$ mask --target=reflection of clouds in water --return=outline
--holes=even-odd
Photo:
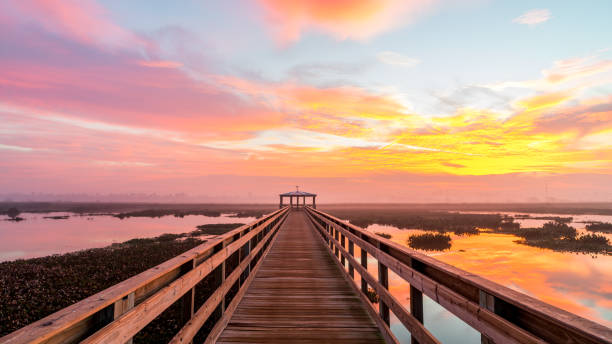
[[[442,343],[480,343],[481,338],[480,333],[472,328],[454,315],[444,309],[444,308],[428,297],[424,295],[423,298],[424,322],[426,328]]]
[[[512,235],[488,232],[475,236],[453,236],[451,251],[435,252],[422,252],[444,262],[492,280],[498,283],[573,313],[575,313],[608,326],[612,326],[612,256],[598,256],[594,259],[589,255],[556,252],[551,250],[527,246],[515,243],[519,238]],[[392,226],[374,225],[367,227],[370,232],[384,232],[392,235],[392,241],[405,246],[408,236],[424,231],[414,230],[401,230]],[[596,221],[606,220],[611,222],[612,216],[581,215],[575,217],[575,221],[584,221],[588,219]],[[393,293],[402,295],[406,293],[398,287]],[[539,214],[536,216],[546,216],[559,214]],[[560,215],[565,218],[574,215]]]

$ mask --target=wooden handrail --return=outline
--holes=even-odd
[[[191,299],[190,306],[191,318],[173,341],[189,342],[214,310],[220,303],[223,309],[225,296],[232,286],[239,283],[239,290],[230,303],[237,303],[252,279],[253,273],[259,266],[277,232],[289,212],[289,207],[285,207],[262,217],[250,224],[245,225],[210,240],[180,255],[74,304],[1,338],[0,343],[4,344],[31,343],[116,343],[130,342],[132,337],[180,298]],[[194,309],[193,296],[195,286],[221,265],[222,275],[215,291],[199,309]],[[230,275],[225,276],[225,261],[237,252],[239,256],[239,264]],[[229,306],[223,315],[222,320],[232,315]],[[241,284],[240,276],[249,275]],[[243,251],[248,253],[242,256]]]
[[[612,331],[608,328],[478,276],[441,262],[435,259],[381,237],[316,209],[307,206],[306,212],[328,247],[329,251],[350,279],[351,284],[356,287],[353,278],[354,270],[358,272],[362,279],[360,294],[364,295],[369,285],[380,297],[378,317],[388,325],[388,310],[392,311],[412,335],[413,342],[424,343],[434,343],[438,341],[422,326],[422,294],[426,295],[481,333],[483,343],[611,343]],[[409,312],[388,292],[388,268],[411,285],[411,308]],[[374,257],[378,261],[379,279],[367,272],[367,255]],[[361,264],[354,258],[354,244],[362,248]],[[348,261],[348,269],[345,269],[344,261]]]

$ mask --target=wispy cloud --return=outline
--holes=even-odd
[[[34,22],[47,31],[62,36],[69,37],[82,43],[114,48],[121,47],[141,48],[149,44],[146,40],[116,24],[111,17],[108,11],[94,0],[24,0],[11,3],[13,7],[4,8],[0,3],[0,10],[14,11],[18,13],[21,20]]]
[[[101,160],[97,160],[92,162],[96,165],[111,167],[149,167],[154,166],[156,165],[152,163],[133,161],[111,161]]]
[[[22,152],[29,152],[34,150],[32,148],[19,146],[11,145],[0,144],[0,150],[6,150]]]
[[[547,21],[551,18],[551,12],[547,9],[535,9],[528,11],[513,20],[514,23],[522,24],[526,25],[533,26],[543,23]]]
[[[396,52],[390,51],[384,51],[377,54],[378,60],[386,64],[399,66],[406,67],[413,67],[419,64],[421,61],[418,59],[401,54]]]

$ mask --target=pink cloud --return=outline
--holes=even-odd
[[[279,41],[284,44],[298,40],[304,31],[317,31],[329,34],[340,40],[349,39],[364,40],[397,27],[411,22],[419,15],[431,7],[435,0],[415,0],[411,1],[397,0],[342,0],[338,1],[312,0],[285,1],[280,0],[258,0],[259,4],[265,9],[267,23],[275,33]]]
[[[98,44],[111,47],[136,45],[140,46],[148,44],[143,39],[114,23],[109,13],[101,6],[92,0],[20,0],[12,3],[21,20],[32,24],[39,25],[47,31],[88,44]]]
[[[612,69],[612,60],[597,60],[597,56],[590,56],[590,57],[570,59],[555,61],[553,68],[546,70],[542,72],[546,80],[552,84],[563,82],[571,79],[580,78],[596,74],[605,72]]]
[[[277,126],[283,121],[284,115],[264,105],[250,102],[214,86],[211,82],[194,80],[177,68],[180,64],[170,61],[142,61],[135,58],[134,54],[126,53],[107,54],[97,50],[93,51],[81,48],[71,50],[61,42],[47,41],[44,53],[39,49],[44,37],[32,36],[23,47],[28,50],[28,58],[18,55],[0,58],[0,103],[33,110],[40,114],[58,113],[64,116],[106,123],[132,126],[138,128],[158,128],[207,137],[222,135],[229,137],[242,137],[255,130]],[[44,61],[39,61],[35,56],[44,56]],[[92,61],[90,54],[96,56]]]

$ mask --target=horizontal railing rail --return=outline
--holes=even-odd
[[[479,332],[483,343],[610,343],[612,339],[612,330],[604,326],[570,313],[481,277],[462,270],[376,235],[356,226],[313,208],[307,207],[307,214],[330,252],[344,272],[345,277],[361,296],[388,342],[398,342],[389,329],[391,311],[410,333],[413,343],[438,343],[437,339],[423,326],[423,293]],[[389,268],[410,285],[410,310],[406,309],[389,291]],[[378,261],[378,277],[373,276],[367,270],[369,255]],[[377,311],[368,297],[369,287],[379,296]],[[361,276],[361,287],[354,282],[355,270]],[[361,249],[359,263],[355,257],[355,244]]]
[[[170,343],[190,343],[215,310],[221,309],[221,315],[206,338],[206,342],[214,342],[229,319],[249,285],[289,211],[289,206],[266,215],[255,221],[212,239],[180,255],[74,304],[1,338],[0,344],[37,343],[130,343],[133,336],[176,302],[181,302],[181,312],[185,324],[175,336]],[[197,310],[194,303],[196,285],[210,275],[214,278],[214,291]],[[232,270],[226,270],[226,263],[231,260],[237,262],[236,267],[228,263]]]

